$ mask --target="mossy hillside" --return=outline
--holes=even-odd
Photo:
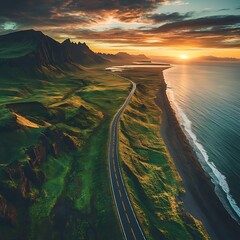
[[[148,239],[209,239],[201,223],[189,214],[185,214],[181,207],[181,203],[177,200],[180,193],[184,191],[181,185],[181,180],[166,149],[160,134],[161,114],[154,100],[162,83],[162,74],[161,70],[137,69],[139,70],[131,70],[121,73],[121,75],[137,83],[137,89],[129,105],[122,116],[120,124],[120,134],[119,151],[123,174],[130,197],[134,205],[135,211]]]
[[[18,42],[14,41],[15,42],[9,41],[1,42],[0,53],[0,59],[13,59],[24,56],[30,53],[35,50],[36,46],[36,43],[26,40],[22,42]]]
[[[1,140],[1,155],[2,155],[0,172],[4,172],[11,164],[20,164],[23,169],[29,161],[27,149],[32,148],[41,149],[43,142],[47,141],[46,152],[46,159],[41,161],[39,165],[35,166],[34,171],[43,173],[46,179],[39,186],[30,181],[31,188],[29,193],[32,197],[30,203],[16,206],[12,203],[17,210],[16,224],[10,225],[4,225],[0,227],[0,231],[5,239],[55,239],[82,239],[91,238],[113,239],[121,238],[121,233],[111,196],[111,192],[108,174],[107,151],[107,145],[110,121],[117,110],[124,101],[129,92],[130,84],[122,79],[104,71],[89,71],[77,71],[66,74],[44,79],[15,78],[8,79],[4,78],[0,79],[2,93],[0,103],[3,114],[1,123],[4,127],[1,131],[1,135],[5,134]],[[73,143],[75,150],[59,149],[56,132],[69,141]],[[16,187],[20,189],[22,182],[17,178],[15,178]],[[22,117],[20,122],[16,120],[16,114]],[[1,179],[0,186],[6,184],[5,179]],[[5,128],[6,124],[10,126],[10,131]]]

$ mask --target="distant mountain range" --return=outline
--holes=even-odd
[[[39,31],[31,30],[26,30],[12,33],[5,35],[0,36],[0,66],[21,67],[36,68],[49,65],[61,67],[67,64],[77,63],[86,66],[95,64],[99,64],[106,63],[107,60],[96,54],[84,43],[72,43],[69,38],[62,43],[60,43]]]
[[[67,38],[62,44],[39,31],[37,31],[30,29],[32,30],[26,30],[15,32],[0,36],[0,68],[8,74],[10,69],[20,69],[26,73],[42,72],[42,68],[53,69],[61,69],[67,66],[77,66],[75,65],[87,66],[107,63],[119,61],[145,61],[150,60],[144,54],[132,55],[125,52],[120,52],[116,54],[111,54],[95,53],[84,43],[73,43]]]
[[[240,62],[240,59],[238,58],[223,57],[207,56],[202,56],[194,58],[185,59],[183,60],[178,57],[162,56],[150,56],[153,61],[158,61],[172,63],[181,63],[186,62],[190,63],[195,62]]]
[[[196,61],[222,61],[229,62],[227,61],[231,62],[236,61],[240,61],[240,59],[238,58],[223,57],[207,56],[203,56],[193,59]]]
[[[112,54],[98,53],[98,57],[99,56],[103,58],[111,61],[118,61],[122,60],[133,61],[138,61],[151,60],[143,54],[133,55],[129,54],[125,52],[119,52],[116,54]]]

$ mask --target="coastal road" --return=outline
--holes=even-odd
[[[131,203],[127,193],[121,172],[118,155],[118,126],[121,114],[123,113],[136,89],[136,84],[131,81],[132,85],[132,89],[129,95],[126,100],[122,106],[115,115],[112,121],[110,128],[110,137],[108,151],[109,170],[111,183],[112,191],[113,196],[119,219],[125,239],[128,240],[146,240],[146,239],[137,219]]]

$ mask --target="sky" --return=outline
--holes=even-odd
[[[201,56],[229,57],[240,58],[240,4],[239,0],[41,0],[37,1],[29,0],[1,0],[0,17],[0,35],[15,31],[26,29],[33,29],[42,31],[45,34],[61,42],[69,37],[73,42],[86,42],[95,52],[114,53],[124,51],[135,54],[139,53],[143,53],[149,56],[169,56],[176,57],[185,55],[190,58]]]

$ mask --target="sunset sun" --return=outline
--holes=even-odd
[[[190,58],[186,55],[184,54],[183,54],[179,56],[181,57],[180,58],[185,60],[186,59]]]

